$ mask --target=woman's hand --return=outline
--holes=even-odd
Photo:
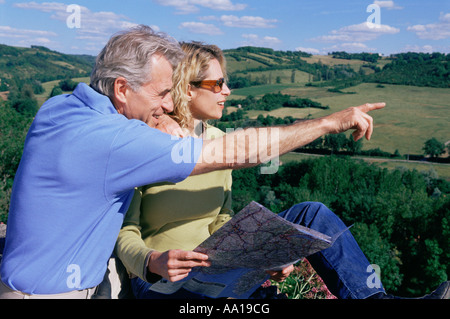
[[[179,124],[169,116],[167,114],[163,114],[165,115],[160,116],[158,123],[155,128],[165,133],[179,137],[185,137],[186,135],[183,131]]]
[[[294,269],[294,267],[295,266],[291,265],[279,271],[274,271],[270,270],[266,272],[271,276],[271,279],[275,281],[280,282],[284,281],[290,275]]]
[[[181,280],[188,276],[193,267],[209,267],[210,263],[206,254],[191,251],[175,250],[170,250],[163,253],[157,251],[153,251],[150,256],[148,264],[148,270],[153,273],[157,274],[170,281],[173,282]]]

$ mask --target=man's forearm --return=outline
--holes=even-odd
[[[223,138],[205,141],[200,160],[194,170],[193,175],[221,169],[237,169],[254,166],[266,162],[310,143],[322,136],[328,133],[325,119],[312,119],[314,120],[299,121],[287,126],[253,128],[239,129],[227,134]]]
[[[253,166],[270,161],[272,159],[310,143],[323,135],[340,133],[352,129],[355,141],[365,136],[369,140],[373,131],[373,118],[366,113],[370,111],[381,109],[385,107],[385,103],[363,104],[357,107],[351,107],[324,117],[312,120],[302,121],[286,126],[262,128],[250,128],[237,130],[226,134],[223,138],[205,141],[200,158],[192,173],[194,175],[221,169],[238,169]]]

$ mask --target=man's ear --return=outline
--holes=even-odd
[[[127,96],[126,92],[129,88],[128,84],[126,79],[122,77],[118,77],[114,82],[114,104],[117,110],[120,114],[123,114],[124,105],[126,105],[127,101]]]

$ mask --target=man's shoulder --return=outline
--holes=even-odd
[[[79,83],[75,89],[72,95],[77,98],[79,103],[81,103],[98,112],[104,114],[117,114],[117,111],[111,101],[109,97],[100,93],[96,91],[85,83]]]

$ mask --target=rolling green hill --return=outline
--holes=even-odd
[[[270,93],[281,93],[295,98],[310,99],[330,108],[329,109],[280,107],[274,110],[259,110],[243,108],[250,119],[255,119],[262,114],[282,118],[289,116],[299,119],[324,116],[350,106],[354,106],[369,102],[386,102],[387,106],[383,111],[374,113],[376,124],[376,131],[370,143],[365,140],[363,150],[380,149],[391,153],[398,152],[402,154],[422,154],[424,142],[433,137],[444,143],[450,140],[450,131],[448,127],[450,100],[450,55],[440,54],[407,53],[394,55],[390,57],[383,57],[366,54],[346,54],[338,51],[326,56],[321,56],[290,52],[278,52],[268,49],[248,47],[239,49],[225,51],[232,90],[230,102],[244,100],[250,96],[259,99]],[[228,112],[235,110],[237,105],[229,105]]]
[[[30,48],[25,48],[13,47],[0,44],[0,91],[7,91],[13,89],[21,89],[24,84],[30,84],[36,93],[43,90],[39,88],[42,83],[54,80],[79,77],[83,77],[89,75],[93,66],[95,61],[95,57],[86,55],[69,55],[50,50],[44,47],[38,46],[33,46]]]
[[[389,57],[382,57],[377,54],[364,53],[356,54],[350,54],[343,52],[334,52],[328,55],[314,56],[303,52],[277,51],[270,49],[251,47],[243,47],[236,49],[224,51],[228,64],[228,70],[230,78],[230,84],[232,88],[240,88],[257,85],[297,83],[303,83],[307,82],[314,86],[324,86],[335,87],[339,89],[365,82],[372,83],[397,84],[445,88],[450,88],[450,55],[438,53],[429,54],[423,53],[408,53],[396,54]]]
[[[334,52],[328,55],[312,55],[303,52],[283,51],[254,47],[243,47],[224,51],[227,61],[227,69],[230,80],[229,85],[233,89],[230,100],[245,99],[252,96],[258,99],[269,93],[290,95],[294,99],[310,99],[330,109],[281,107],[274,110],[245,110],[248,117],[256,119],[260,114],[278,117],[292,116],[299,119],[323,116],[348,106],[357,105],[371,101],[385,101],[389,107],[381,113],[376,115],[377,133],[370,143],[365,143],[364,148],[378,148],[392,153],[397,150],[402,154],[421,154],[424,141],[434,136],[442,142],[449,142],[448,117],[450,77],[449,54],[439,54],[407,53],[384,57],[370,53],[352,54],[341,52]],[[62,54],[37,45],[27,49],[0,45],[0,92],[11,90],[10,100],[20,100],[17,109],[34,109],[22,101],[23,97],[35,99],[38,108],[48,98],[53,88],[58,85],[61,79],[71,79],[77,82],[89,82],[88,76],[95,61],[95,57]],[[227,112],[232,112],[235,108],[229,107]]]

